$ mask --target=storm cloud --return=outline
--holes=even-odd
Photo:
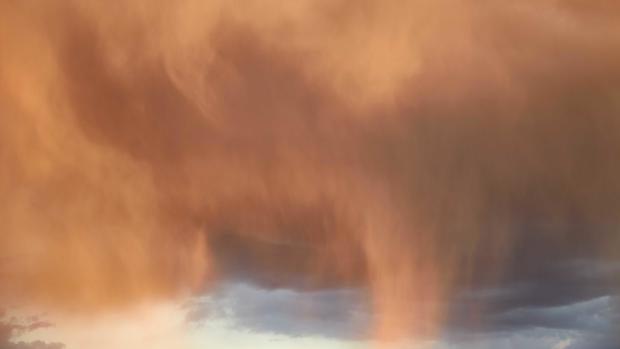
[[[579,326],[554,319],[556,315],[527,310],[529,306],[556,307],[615,296],[618,290],[620,173],[620,6],[612,1],[361,1],[248,2],[244,7],[224,1],[184,1],[173,3],[137,0],[119,4],[86,1],[64,2],[6,1],[0,5],[0,161],[0,217],[0,301],[11,306],[29,305],[66,313],[96,314],[103,309],[121,309],[139,301],[206,294],[224,280],[245,280],[266,289],[283,288],[297,292],[359,287],[367,293],[373,321],[364,332],[379,340],[413,334],[425,338],[437,336],[461,315],[451,315],[461,306],[470,308],[469,326],[481,328],[543,322],[566,327]],[[499,295],[484,296],[485,290],[500,290]]]

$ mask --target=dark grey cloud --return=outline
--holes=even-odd
[[[540,259],[536,259],[537,267],[524,274],[523,270],[528,268],[529,261],[524,261],[521,266],[515,265],[513,274],[507,273],[505,278],[493,288],[485,288],[472,290],[462,293],[459,298],[465,302],[487,302],[490,308],[499,311],[524,307],[545,307],[569,305],[586,301],[597,298],[616,295],[620,273],[617,262],[607,262],[580,260],[566,261],[558,260],[541,263]],[[522,257],[527,260],[527,255]]]
[[[539,327],[557,329],[590,331],[595,332],[609,332],[612,328],[612,316],[614,312],[613,305],[613,300],[608,296],[569,305],[552,307],[529,307],[514,309],[505,312],[498,316],[496,323],[500,328],[504,326],[508,328],[521,327]]]
[[[365,338],[359,334],[372,322],[372,313],[360,290],[344,290],[298,291],[287,289],[264,289],[251,284],[232,282],[212,294],[194,300],[186,305],[188,325],[200,331],[204,321],[214,321],[223,322],[239,331],[251,331],[297,337],[324,337],[348,340]],[[617,348],[618,342],[615,336],[618,310],[615,306],[618,299],[610,297],[601,297],[582,302],[560,306],[528,306],[506,309],[502,311],[490,310],[485,313],[476,312],[464,321],[477,322],[477,326],[462,321],[451,323],[435,341],[437,349],[518,349],[522,348],[541,349],[582,349]],[[503,290],[479,290],[463,294],[463,298],[490,298],[509,293]],[[464,303],[453,302],[449,307],[458,308]],[[487,317],[481,323],[480,316]]]
[[[619,318],[617,283],[620,277],[617,263],[578,259],[570,262],[540,264],[537,272],[505,280],[499,287],[473,289],[462,293],[452,305],[451,325],[446,331],[447,337],[454,337],[463,342],[470,342],[476,338],[491,336],[509,338],[511,334],[537,329],[546,333],[565,333],[571,344],[566,348],[596,348],[600,345],[617,346],[619,342],[616,335]],[[476,311],[482,307],[484,311]]]
[[[540,265],[537,273],[525,276],[521,275],[505,280],[494,287],[478,287],[462,291],[444,307],[450,310],[447,325],[442,332],[442,344],[450,348],[554,348],[583,349],[614,348],[618,346],[616,329],[620,319],[619,298],[615,284],[619,279],[619,263],[579,259]],[[187,305],[189,323],[198,326],[207,319],[225,319],[237,329],[293,336],[317,336],[346,339],[364,339],[364,330],[374,319],[363,289],[326,289],[313,291],[293,288],[266,288],[259,283],[245,283],[237,279],[209,294],[192,302]]]

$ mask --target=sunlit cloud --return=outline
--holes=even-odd
[[[196,345],[188,331],[186,303],[208,302],[233,328],[203,327],[242,348],[252,341],[292,346],[369,345],[453,345],[449,338],[482,334],[481,344],[504,330],[502,341],[534,326],[580,331],[580,336],[550,335],[525,336],[546,348],[580,346],[584,330],[604,344],[618,342],[610,330],[618,321],[615,302],[619,284],[620,134],[620,6],[612,1],[549,0],[516,2],[459,0],[378,1],[247,1],[242,4],[222,0],[173,2],[134,0],[118,4],[94,1],[39,2],[29,0],[0,3],[0,196],[0,303],[10,311],[25,309],[48,315],[53,326],[20,333],[10,320],[0,339],[14,346],[25,336],[47,333],[50,342],[83,348],[137,347],[174,348]],[[567,318],[580,311],[590,315],[570,322]],[[591,315],[604,308],[604,316]]]

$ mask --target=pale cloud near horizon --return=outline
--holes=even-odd
[[[554,346],[553,349],[565,349],[569,347],[572,343],[573,342],[572,339],[568,338],[561,341]]]
[[[345,300],[355,294],[349,290],[312,292],[281,289],[264,289],[245,283],[230,283],[218,294],[205,295],[197,299],[158,304],[145,304],[122,314],[109,314],[95,319],[65,318],[48,315],[48,319],[55,325],[36,329],[18,336],[13,340],[25,342],[41,341],[63,343],[66,349],[148,348],[153,349],[218,349],[222,348],[249,349],[366,349],[376,348],[376,342],[344,336],[333,336],[334,332],[340,331],[351,318],[347,314],[334,319],[323,310],[331,308],[344,312],[347,307],[361,311],[354,299]],[[450,333],[438,340],[423,342],[402,341],[382,348],[391,349],[565,349],[573,348],[589,349],[597,338],[586,331],[573,329],[525,328],[504,332],[483,332],[467,337],[457,337]],[[313,317],[290,310],[293,303],[310,305],[317,308],[316,313],[325,316]],[[592,309],[577,303],[569,313],[574,317],[584,317]],[[191,313],[197,309],[204,310],[199,316]],[[336,326],[332,331],[325,331],[326,326]],[[596,304],[603,302],[595,299]],[[284,323],[288,325],[279,328]]]

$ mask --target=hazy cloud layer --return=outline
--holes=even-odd
[[[0,196],[10,199],[0,202],[0,301],[7,304],[28,305],[70,313],[90,313],[146,300],[204,293],[225,278],[244,278],[262,286],[308,290],[361,287],[368,291],[374,337],[387,339],[411,333],[435,337],[450,320],[450,300],[471,289],[490,289],[523,285],[525,292],[499,306],[557,305],[612,295],[617,288],[617,273],[592,279],[587,271],[555,271],[555,267],[581,261],[610,266],[618,261],[620,184],[620,5],[613,1],[373,1],[250,1],[242,7],[226,1],[134,1],[117,4],[93,1],[44,2],[7,0],[0,5]],[[484,299],[471,308],[482,320],[490,303]]]

